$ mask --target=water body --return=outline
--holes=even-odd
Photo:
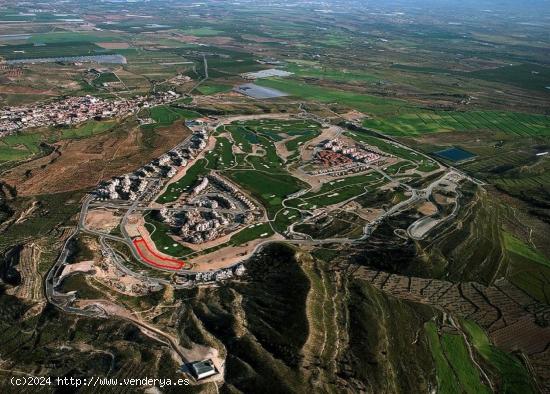
[[[126,64],[127,60],[124,56],[116,54],[114,55],[102,55],[82,56],[60,57],[37,58],[19,59],[7,60],[6,63],[9,64],[25,64],[42,63],[65,62],[78,62],[87,63],[91,62],[95,63],[118,64]]]
[[[439,151],[433,152],[438,156],[451,161],[456,162],[465,160],[470,159],[476,156],[476,155],[468,151],[456,147],[452,147]]]
[[[288,96],[288,94],[278,90],[260,86],[252,83],[249,83],[238,86],[234,89],[235,91],[253,98],[260,99],[266,99],[280,97]]]
[[[4,35],[0,35],[0,40],[26,40],[32,37],[30,36],[32,35],[24,34],[8,34]]]

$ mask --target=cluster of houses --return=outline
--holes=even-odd
[[[170,224],[176,234],[180,235],[184,241],[194,244],[198,244],[214,240],[235,229],[241,224],[246,224],[256,220],[253,211],[257,210],[257,206],[233,185],[221,177],[215,174],[211,174],[203,177],[191,191],[187,202],[192,208],[177,210],[161,209],[159,213],[162,220]]]
[[[95,193],[97,197],[101,199],[118,200],[135,200],[147,189],[150,178],[172,178],[180,168],[187,166],[188,162],[196,157],[198,153],[206,147],[208,138],[208,134],[204,129],[193,133],[190,139],[184,142],[171,150],[130,174],[126,174],[122,176],[113,178],[100,184]]]
[[[195,209],[188,211],[182,211],[182,213],[169,217],[173,225],[179,229],[179,235],[187,242],[198,244],[216,239],[223,234],[224,230],[230,223],[228,215],[224,215],[215,210],[209,211],[201,211]]]
[[[244,264],[240,263],[235,266],[212,271],[192,273],[180,274],[174,278],[176,284],[185,286],[186,285],[191,286],[193,285],[210,283],[222,281],[237,277],[240,277],[244,275],[246,271]]]
[[[93,119],[98,120],[129,115],[136,112],[140,109],[168,103],[178,99],[180,95],[172,91],[155,93],[149,96],[137,96],[133,98],[109,100],[92,96],[69,97],[65,99],[25,106],[0,108],[0,137],[11,134],[22,129],[36,127],[68,125],[76,125]]]
[[[380,159],[380,154],[377,153],[370,150],[364,149],[364,147],[351,147],[347,146],[344,142],[338,139],[332,139],[323,143],[323,149],[342,154],[357,162],[370,163]]]
[[[229,193],[230,195],[243,204],[246,209],[250,210],[254,210],[257,208],[255,204],[241,192],[238,188],[219,176],[214,173],[210,173],[208,177],[212,183],[222,190]]]

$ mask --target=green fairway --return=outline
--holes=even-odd
[[[278,212],[273,223],[274,228],[280,233],[284,233],[291,224],[297,221],[301,218],[301,212],[295,209],[289,208],[290,209],[285,209]]]
[[[167,224],[154,220],[147,216],[145,226],[150,235],[151,239],[154,243],[158,251],[174,257],[181,257],[194,251],[183,246],[170,237],[170,229]]]
[[[191,166],[192,167],[187,168],[186,173],[182,178],[177,181],[170,184],[162,195],[157,198],[156,202],[161,204],[168,203],[172,202],[178,199],[181,194],[186,191],[189,191],[190,187],[197,182],[199,177],[204,175],[209,171],[205,168],[207,161],[204,159],[200,159]]]
[[[207,168],[212,169],[221,170],[226,169],[232,167],[236,164],[235,158],[232,149],[232,145],[228,139],[224,137],[217,137],[215,148],[204,156],[208,162]]]
[[[273,235],[273,231],[268,223],[259,224],[251,225],[232,236],[230,240],[230,243],[235,246],[241,245],[247,242],[255,240],[259,238],[266,238]]]
[[[302,145],[306,142],[315,138],[319,136],[321,132],[316,130],[314,131],[308,132],[298,136],[289,141],[285,143],[287,150],[291,152],[295,151]]]
[[[298,179],[286,174],[272,173],[254,170],[240,170],[236,171],[230,171],[229,175],[231,179],[250,192],[263,203],[267,210],[271,218],[281,206],[282,201],[285,197],[302,189],[305,185]]]
[[[248,153],[252,153],[252,144],[256,144],[259,142],[257,136],[253,132],[246,128],[241,126],[229,125],[231,126],[226,126],[226,130],[230,132],[235,142],[244,152]]]
[[[392,165],[385,168],[386,173],[390,175],[395,175],[404,173],[409,170],[413,169],[417,166],[410,162],[404,162],[400,162]]]

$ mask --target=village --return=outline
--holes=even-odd
[[[172,102],[181,97],[178,93],[169,91],[152,93],[148,96],[138,96],[128,99],[119,99],[110,100],[90,95],[66,98],[49,102],[45,102],[30,106],[10,107],[3,107],[0,111],[0,137],[9,135],[23,129],[40,127],[77,125],[90,120],[100,120],[126,116],[136,113],[142,108],[147,108]]]

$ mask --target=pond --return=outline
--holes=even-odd
[[[434,154],[444,159],[456,162],[467,160],[472,158],[476,156],[476,155],[470,152],[460,148],[456,147],[451,147],[440,151],[434,152]]]

